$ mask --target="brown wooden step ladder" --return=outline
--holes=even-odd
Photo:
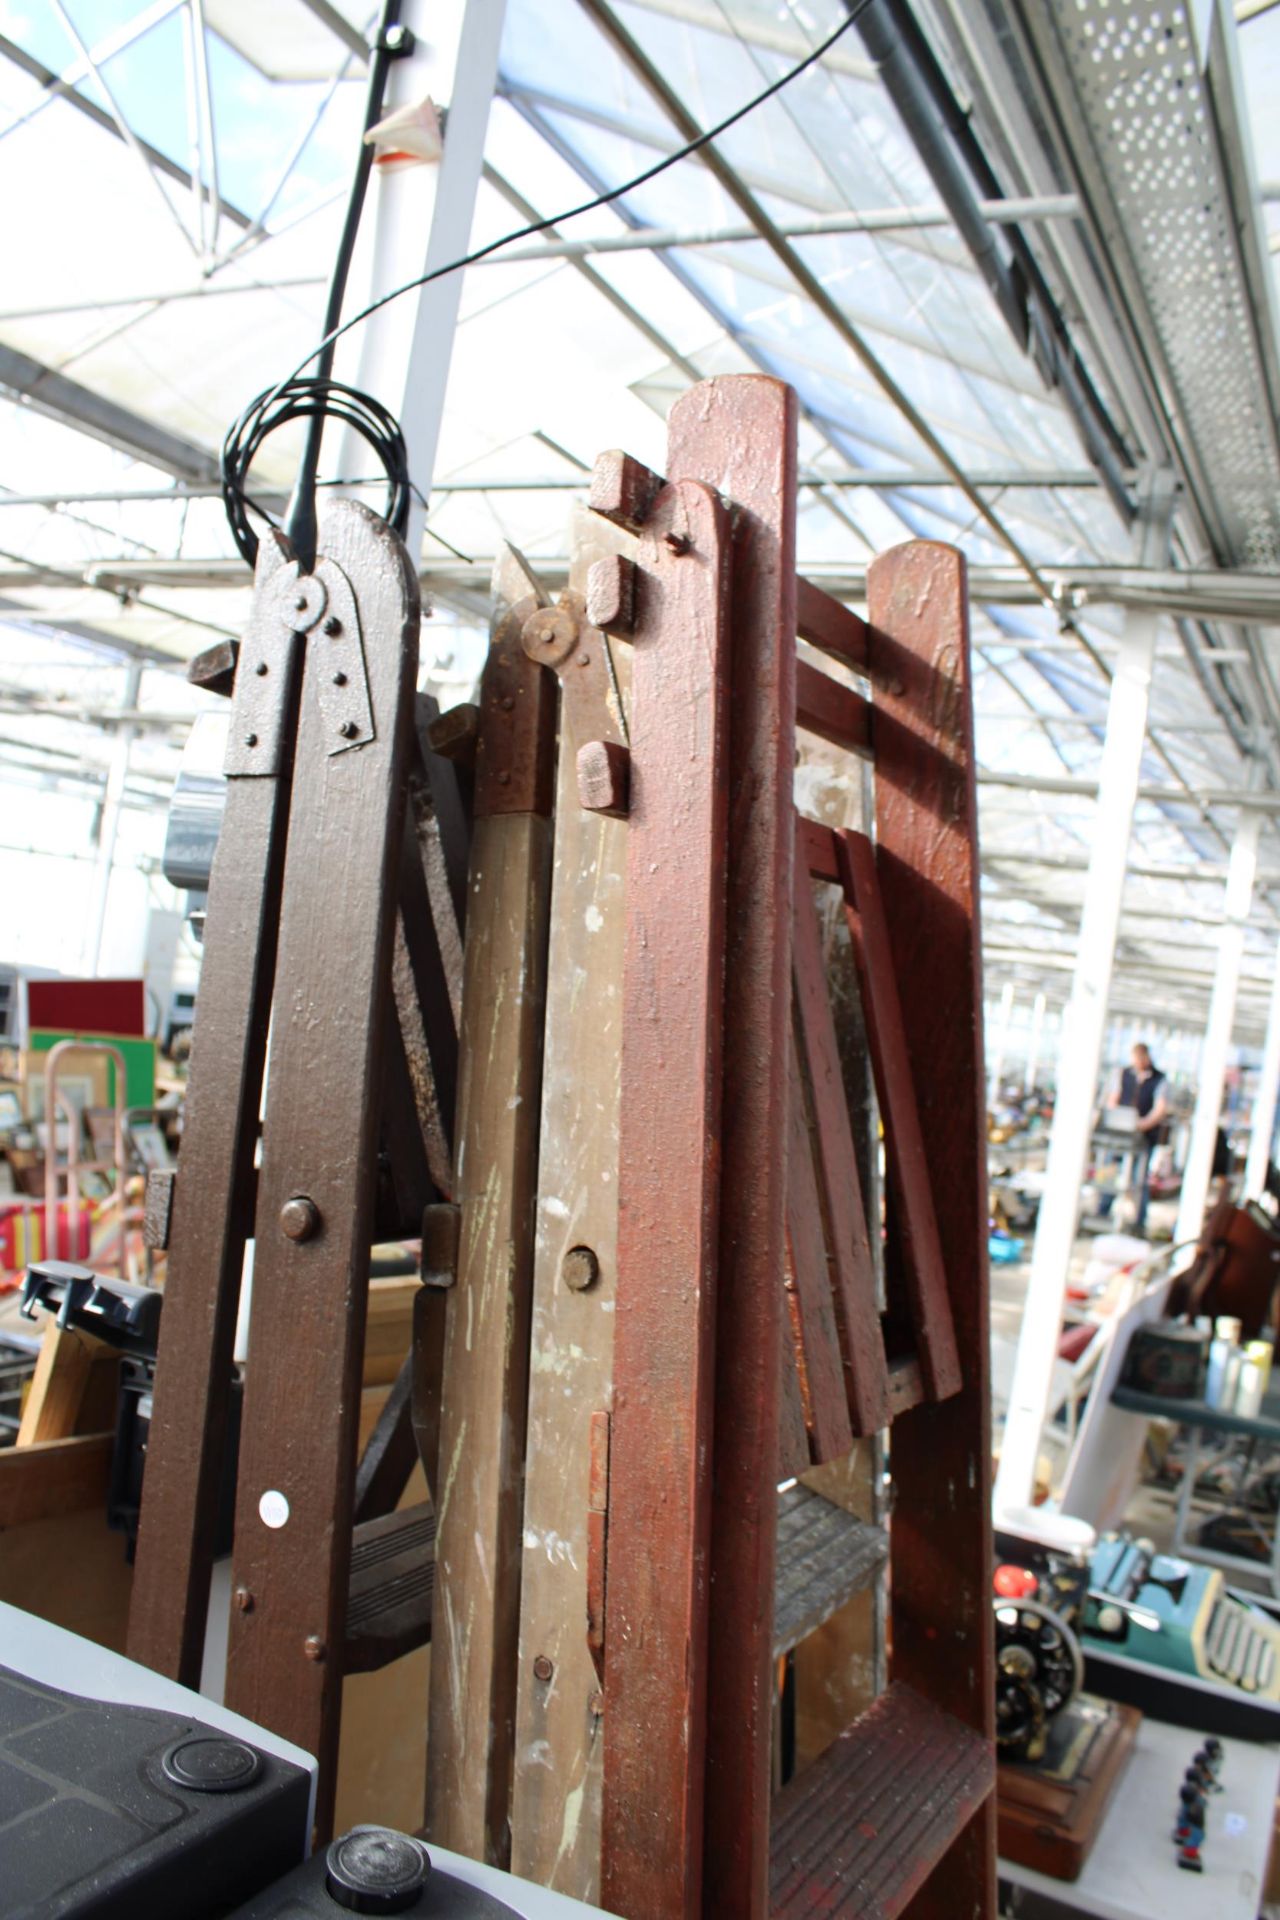
[[[866,622],[795,574],[795,396],[780,382],[748,375],[704,382],[672,409],[665,479],[619,453],[600,457],[561,601],[525,617],[522,645],[559,682],[559,742],[529,1295],[459,1281],[448,1310],[491,1384],[480,1397],[445,1370],[442,1457],[457,1461],[469,1513],[487,1509],[474,1465],[525,1433],[524,1474],[490,1558],[461,1552],[437,1566],[427,1829],[439,1840],[630,1916],[994,1915],[990,1484],[980,966],[972,704],[963,558],[945,546],[912,542],[871,565]],[[777,1659],[878,1580],[886,1584],[892,1682],[816,1761],[775,1791]],[[893,1503],[886,1539],[873,1501],[853,1517],[816,1491],[823,1473],[853,1460],[872,1486],[886,1428]],[[854,797],[814,815],[796,804],[797,741],[828,756],[831,792]],[[882,1213],[863,1095],[869,1056],[883,1123],[887,1180]],[[854,1052],[831,964],[837,936],[854,980]],[[528,1373],[509,1367],[513,1317],[528,1345]]]
[[[280,534],[263,538],[245,637],[196,663],[197,683],[230,695],[226,805],[210,883],[203,965],[179,1166],[161,1205],[149,1208],[168,1263],[129,1636],[132,1656],[193,1687],[200,1679],[242,1271],[249,1239],[255,1249],[247,1376],[239,1452],[226,1703],[319,1756],[317,1827],[323,1835],[332,1816],[343,1676],[394,1660],[428,1632],[434,1517],[429,1507],[394,1511],[416,1462],[411,1387],[438,1370],[443,1294],[423,1287],[413,1348],[358,1465],[356,1457],[372,1244],[419,1234],[425,1208],[453,1201],[452,1134],[457,1041],[453,1009],[466,871],[465,820],[453,768],[429,752],[424,733],[434,711],[417,697],[418,585],[400,540],[360,504],[336,501],[324,513],[316,568],[302,571]],[[436,1462],[421,1448],[430,1486]]]

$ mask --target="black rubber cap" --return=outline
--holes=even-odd
[[[186,1736],[168,1749],[162,1759],[162,1769],[169,1780],[190,1791],[210,1793],[232,1792],[247,1787],[256,1780],[261,1770],[261,1757],[252,1749],[234,1738],[205,1734]]]
[[[409,1911],[417,1904],[432,1866],[424,1845],[395,1830],[373,1826],[358,1826],[330,1844],[326,1855],[327,1891],[339,1906],[359,1914],[394,1914]]]

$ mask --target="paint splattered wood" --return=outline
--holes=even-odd
[[[960,1390],[961,1380],[946,1273],[933,1202],[929,1164],[920,1125],[915,1084],[877,875],[873,843],[865,834],[847,831],[837,835],[847,919],[862,986],[862,1001],[885,1128],[887,1174],[896,1205],[890,1224],[901,1237],[899,1268],[905,1284],[922,1374],[930,1398],[941,1399]]]
[[[793,1035],[789,1041],[786,1226],[787,1270],[794,1286],[803,1371],[805,1408],[814,1464],[847,1456],[853,1441],[839,1338],[832,1297],[832,1279],[823,1232],[823,1214],[814,1171],[814,1143],[810,1133],[806,1097]]]
[[[850,1420],[854,1434],[869,1434],[886,1424],[888,1409],[884,1348],[876,1306],[876,1285],[867,1224],[813,898],[807,882],[796,886],[793,927],[793,959],[798,1049],[809,1100],[816,1169],[832,1276],[836,1320],[840,1336]]]
[[[723,1018],[725,837],[727,824],[728,540],[726,512],[708,487],[685,480],[660,492],[640,542],[641,591],[633,657],[632,806],[628,835],[619,1170],[620,1193],[605,1663],[606,1718],[602,1818],[602,1904],[615,1913],[665,1920],[701,1914],[711,1424],[720,1195],[721,1031]],[[776,1400],[776,1343],[766,1390]]]
[[[364,659],[373,732],[347,745],[331,706],[333,635],[313,629],[306,653],[280,917],[278,994],[274,1011],[255,1227],[256,1256],[235,1527],[234,1583],[248,1598],[230,1617],[227,1704],[318,1755],[320,1766],[316,1821],[323,1835],[332,1814],[372,1212],[380,1059],[390,988],[392,936],[417,659],[417,580],[401,543],[379,518],[354,502],[337,502],[322,518],[318,572],[331,619]]]
[[[875,703],[877,865],[910,1059],[916,1064],[919,1116],[947,1269],[964,1387],[942,1404],[916,1408],[893,1426],[893,1471],[897,1491],[892,1533],[893,1673],[990,1740],[993,1726],[993,1657],[989,1592],[991,1562],[987,1230],[978,859],[971,674],[964,559],[949,547],[917,541],[879,557],[868,571],[869,654],[881,688]],[[918,1920],[975,1920],[995,1913],[995,1814],[988,1797],[909,1909]]]
[[[716,1354],[715,1425],[732,1443],[714,1450],[712,1582],[717,1625],[710,1652],[706,1898],[710,1911],[763,1914],[767,1897],[767,1816],[773,1700],[771,1644],[775,1555],[784,1228],[793,832],[796,593],[795,569],[796,399],[790,387],[770,378],[749,374],[704,382],[678,401],[669,417],[669,475],[706,481],[733,503],[733,715],[729,747],[728,937],[725,1006],[724,1111],[720,1299]]]
[[[479,1860],[508,1864],[516,1691],[519,1570],[548,900],[554,682],[520,648],[522,621],[536,603],[514,554],[499,562],[494,633],[482,683],[459,1053],[457,1196],[461,1211],[456,1283],[447,1296],[437,1499],[437,1539],[427,1763],[427,1831],[440,1844]]]
[[[627,823],[586,811],[579,802],[573,746],[566,752],[563,734],[558,766],[548,960],[531,1343],[512,1844],[512,1871],[592,1904],[599,1893],[600,1805],[604,1732],[600,1683],[587,1641],[588,1463],[591,1422],[611,1405],[618,1218],[618,1115],[626,893]],[[593,560],[631,550],[631,536],[582,510],[573,525],[570,589],[582,594]],[[567,1284],[566,1256],[578,1247],[595,1255],[596,1276],[587,1287]],[[625,697],[630,681],[630,648],[613,646],[614,669]],[[552,1678],[543,1680],[543,1660],[551,1661]]]
[[[267,730],[251,715],[261,687],[278,682],[281,749],[263,772],[242,769],[228,779],[226,804],[210,879],[205,948],[169,1237],[165,1302],[152,1419],[145,1507],[141,1517],[128,1637],[129,1656],[191,1687],[199,1685],[244,1247],[252,1228],[259,1106],[273,978],[292,762],[292,730],[301,650],[284,615],[298,573],[283,542],[274,536],[261,541],[252,607],[232,713],[233,739],[260,738]]]

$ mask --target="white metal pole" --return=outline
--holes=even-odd
[[[97,851],[86,925],[83,966],[86,977],[96,977],[100,970],[102,948],[122,803],[128,774],[131,747],[138,728],[122,722],[117,730],[106,778],[97,837]],[[142,674],[141,664],[132,664],[127,670],[120,704],[123,711],[132,712],[138,708]]]
[[[1278,943],[1263,1055],[1251,1125],[1250,1141],[1244,1179],[1244,1198],[1258,1198],[1264,1191],[1274,1129],[1280,1081],[1280,943]]]
[[[988,1109],[994,1109],[998,1099],[1011,1030],[1015,990],[1012,982],[1006,982],[1002,990],[994,1051],[989,1070],[988,1087]]]
[[[1046,1005],[1046,996],[1042,990],[1036,994],[1033,1002],[1030,1032],[1024,1074],[1024,1090],[1029,1092],[1034,1088],[1039,1064],[1040,1049]]]
[[[346,312],[468,252],[489,112],[496,82],[505,0],[407,0],[401,19],[415,34],[414,52],[391,67],[385,111],[431,99],[445,114],[441,160],[383,175],[372,182],[366,228],[353,268]],[[359,359],[355,384],[381,400],[398,416],[405,434],[412,482],[425,498],[430,490],[464,276],[455,272],[389,304],[358,329]],[[405,544],[415,561],[420,553],[425,511],[418,497],[413,498]],[[361,471],[362,442],[351,434],[343,436],[340,471],[346,476]]]
[[[1233,1028],[1247,916],[1250,910],[1262,816],[1247,810],[1241,815],[1230,855],[1222,929],[1206,1027],[1200,1055],[1199,1081],[1174,1236],[1176,1243],[1197,1240],[1203,1222],[1222,1103],[1227,1058]]]
[[[1130,836],[1139,783],[1159,614],[1131,611],[1127,614],[1111,686],[1090,857],[1071,992],[1061,1026],[1055,1112],[995,1493],[995,1512],[1030,1503],[1079,1211],[1081,1189],[1091,1134]],[[1138,565],[1162,565],[1166,559],[1172,491],[1171,477],[1163,471],[1147,495],[1136,541]]]

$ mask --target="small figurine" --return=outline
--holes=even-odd
[[[1203,1872],[1203,1865],[1200,1851],[1204,1838],[1206,1804],[1203,1795],[1188,1784],[1184,1784],[1180,1796],[1184,1812],[1174,1836],[1178,1846],[1177,1864],[1181,1870]]]
[[[1179,1790],[1179,1805],[1175,1818],[1174,1841],[1180,1844],[1187,1838],[1193,1824],[1190,1809],[1202,1800],[1197,1788],[1189,1784],[1184,1784]]]

